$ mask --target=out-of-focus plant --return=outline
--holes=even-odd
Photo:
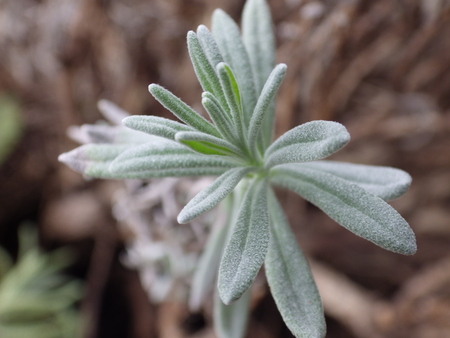
[[[15,263],[5,250],[0,247],[0,338],[22,338],[26,337],[41,338],[80,338],[81,323],[79,314],[73,305],[82,297],[82,288],[80,282],[62,274],[61,270],[67,267],[71,261],[67,251],[60,250],[49,253],[44,253],[38,248],[37,235],[30,227],[22,227],[19,234],[19,255]]]
[[[104,178],[145,179],[157,177],[220,175],[217,179],[194,197],[177,216],[180,223],[188,223],[225,200],[224,207],[228,216],[226,226],[214,227],[193,279],[191,305],[198,308],[205,296],[205,291],[217,278],[218,290],[214,309],[216,329],[220,337],[243,337],[248,312],[249,288],[263,264],[273,297],[286,324],[296,337],[324,337],[325,323],[321,301],[307,262],[296,241],[272,187],[282,187],[292,190],[321,209],[338,223],[354,233],[390,251],[409,255],[416,251],[415,237],[407,222],[385,201],[401,196],[409,186],[411,179],[407,173],[393,168],[361,165],[321,160],[343,147],[351,139],[344,125],[328,121],[313,121],[294,128],[272,142],[274,119],[274,98],[285,74],[286,64],[275,65],[274,39],[269,9],[264,0],[248,0],[244,8],[241,33],[236,23],[223,11],[215,10],[212,21],[212,33],[203,25],[187,35],[189,52],[196,74],[203,89],[202,104],[209,116],[208,121],[163,87],[151,83],[149,92],[185,124],[154,116],[133,116],[124,118],[123,123],[129,130],[120,129],[122,142],[84,145],[60,156],[60,160],[87,176]]]
[[[10,153],[14,147],[14,146],[20,139],[22,132],[22,123],[20,117],[20,112],[18,103],[13,97],[5,95],[0,95],[0,164],[3,163],[6,158]]]

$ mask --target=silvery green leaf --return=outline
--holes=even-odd
[[[242,38],[248,54],[255,77],[258,94],[261,91],[267,79],[275,64],[275,41],[272,26],[272,22],[270,10],[265,0],[248,0],[245,4],[242,16]]]
[[[218,63],[225,62],[215,39],[211,33],[206,26],[200,25],[197,29],[197,35],[202,48],[210,63],[215,69]]]
[[[154,97],[157,101],[161,103],[164,107],[170,111],[182,121],[191,126],[199,131],[210,134],[216,136],[220,137],[220,134],[214,126],[196,112],[184,102],[169,91],[162,87],[156,84],[150,84],[149,87],[149,91]]]
[[[296,238],[287,221],[286,217],[273,192],[271,190],[268,201],[271,233],[268,252],[265,261],[265,269],[268,282],[271,292],[284,321],[287,326],[296,337],[311,338],[325,337],[326,327],[324,315],[320,297],[307,261],[297,243]]]
[[[268,109],[280,86],[285,74],[287,66],[284,64],[279,64],[274,68],[266,82],[259,98],[258,99],[255,109],[251,118],[250,124],[248,132],[248,142],[253,152],[257,152],[257,138],[260,133],[262,125],[268,111]]]
[[[227,157],[211,156],[207,156],[193,152],[187,147],[172,141],[163,140],[160,144],[154,143],[149,143],[131,148],[124,152],[113,161],[109,167],[110,173],[116,177],[135,179],[145,179],[154,177],[185,176],[219,175],[231,168],[239,165],[239,163]]]
[[[239,158],[245,156],[240,149],[229,142],[221,138],[215,137],[208,134],[203,133],[194,131],[194,132],[186,131],[188,132],[178,132],[175,136],[176,141],[184,144],[196,152],[208,155],[233,156]]]
[[[196,131],[196,129],[184,124],[164,118],[156,116],[129,116],[122,120],[123,125],[131,129],[143,132],[148,134],[166,138],[171,140],[175,140],[175,133],[182,131]]]
[[[187,37],[187,41],[189,53],[195,72],[200,83],[204,91],[213,93],[217,97],[221,97],[223,95],[219,79],[216,73],[215,69],[216,68],[212,66],[203,50],[203,49],[197,36],[193,31],[189,31]]]
[[[201,305],[211,290],[216,278],[222,252],[227,238],[228,228],[228,224],[219,224],[215,223],[211,233],[208,238],[205,248],[196,267],[192,281],[189,302],[189,308],[193,311],[198,311]]]
[[[322,210],[335,221],[357,235],[362,237],[387,250],[407,255],[414,254],[417,248],[414,234],[406,221],[388,204],[380,198],[351,182],[334,175],[303,166],[299,170],[297,164],[289,164],[272,168],[271,173],[271,182],[292,190]]]
[[[119,155],[132,147],[132,145],[95,144],[94,144],[85,144],[69,152],[61,154],[58,158],[59,161],[64,163],[72,169],[85,175],[90,177],[101,178],[123,178],[123,175],[113,175],[109,170],[109,166],[115,158],[119,156]]]
[[[265,166],[268,168],[281,164],[297,162],[307,162],[321,159],[330,155],[343,147],[349,141],[350,136],[345,127],[337,122],[325,121],[313,121],[301,125],[294,128],[282,135],[267,148],[265,155]]]
[[[267,183],[265,179],[260,179],[252,182],[245,195],[232,233],[230,239],[225,248],[219,269],[218,284],[218,288],[220,297],[225,304],[229,304],[239,298],[249,287],[256,276],[265,258],[269,242],[269,221],[267,207]]]
[[[244,125],[248,126],[252,114],[257,100],[257,94],[253,71],[247,51],[242,41],[239,29],[237,25],[224,11],[218,9],[214,11],[212,19],[212,32],[216,40],[225,62],[229,64],[236,76],[242,96],[242,102],[244,114]]]
[[[411,184],[411,176],[403,170],[388,167],[356,164],[333,161],[317,161],[299,164],[296,167],[299,172],[303,167],[328,173],[339,177],[358,185],[368,191],[386,201],[394,199],[399,197],[405,193]]]
[[[177,219],[179,223],[187,223],[189,222],[201,214],[213,208],[231,193],[244,176],[253,170],[255,168],[249,167],[239,167],[230,169],[224,173],[208,186],[201,191],[193,198],[189,202],[180,212]]]
[[[204,92],[202,95],[202,103],[205,109],[206,110],[219,131],[224,138],[233,143],[235,143],[237,138],[231,118],[231,114],[224,110],[220,103],[214,95],[208,92]]]
[[[230,305],[225,305],[221,300],[217,292],[215,293],[214,302],[214,311],[213,315],[214,319],[214,329],[219,338],[244,338],[246,330],[249,311],[251,290],[247,290],[240,298]]]

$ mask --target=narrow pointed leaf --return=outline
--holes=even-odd
[[[270,10],[265,0],[248,0],[244,7],[242,17],[242,38],[249,56],[256,82],[258,93],[261,91],[267,79],[275,64],[275,41],[272,26],[272,22]]]
[[[218,336],[218,338],[243,338],[245,335],[249,313],[250,301],[250,290],[248,290],[236,301],[229,305],[225,305],[221,300],[217,292],[215,293],[214,302],[214,329]]]
[[[302,163],[297,165],[295,170],[300,171],[304,167],[310,169],[328,173],[340,177],[357,185],[386,201],[394,199],[399,197],[405,193],[411,184],[411,176],[403,170],[389,167],[356,164],[334,161],[314,161],[316,162]]]
[[[218,284],[218,288],[220,297],[225,304],[229,304],[239,298],[250,286],[264,261],[269,242],[269,223],[267,207],[267,182],[263,179],[254,181],[248,189],[244,197],[237,219],[236,223],[229,241],[225,249],[219,269]]]
[[[203,49],[196,34],[192,31],[190,31],[187,36],[187,40],[189,53],[195,72],[200,83],[204,91],[210,92],[218,97],[223,96],[219,79],[216,73],[215,69],[216,68],[212,66],[203,50]]]
[[[166,138],[171,140],[175,140],[175,133],[182,131],[196,131],[196,129],[184,124],[164,118],[156,116],[130,116],[122,120],[123,125],[131,129],[143,132],[148,134]]]
[[[325,336],[326,328],[324,315],[320,297],[307,261],[298,245],[294,234],[290,228],[283,211],[274,194],[270,192],[268,201],[271,230],[269,249],[265,261],[265,270],[270,290],[284,321],[293,334],[299,338],[319,338]]]
[[[253,72],[248,54],[241,37],[239,29],[237,25],[224,11],[218,9],[214,11],[212,19],[212,31],[225,62],[229,64],[236,76],[237,82],[242,93],[244,120],[245,127],[249,125],[250,119],[257,101],[257,94]]]
[[[266,150],[265,157],[266,167],[269,168],[280,164],[300,162],[307,162],[321,159],[330,155],[343,147],[349,141],[350,136],[345,127],[339,123],[328,121],[312,121],[293,128],[281,136]]]
[[[124,152],[113,161],[109,168],[112,175],[133,179],[145,179],[154,177],[216,175],[219,175],[231,168],[239,165],[239,163],[228,158],[215,156],[207,156],[195,153],[185,146],[169,141],[164,142],[159,144],[150,143],[132,148]]]
[[[220,136],[220,134],[213,125],[206,120],[180,99],[173,94],[171,92],[160,86],[152,83],[149,87],[149,91],[154,97],[157,101],[161,103],[164,107],[170,111],[182,121],[191,126],[199,131],[210,134],[216,136]]]
[[[245,156],[240,149],[224,139],[215,137],[204,133],[198,132],[180,132],[176,134],[175,139],[179,142],[185,144],[193,150],[200,153],[210,155],[232,156],[239,157],[245,157]]]
[[[231,118],[230,114],[224,110],[220,103],[212,94],[208,92],[204,92],[202,95],[202,103],[205,109],[206,110],[219,131],[224,138],[233,143],[235,143],[237,138]]]
[[[251,167],[242,167],[240,168],[233,168],[224,173],[208,186],[200,192],[192,199],[189,202],[182,210],[177,217],[179,223],[187,223],[189,222],[201,214],[213,208],[231,193],[244,176],[254,169]]]
[[[271,182],[292,190],[322,210],[335,221],[357,235],[362,237],[387,250],[407,255],[414,254],[417,248],[414,234],[406,221],[388,204],[380,198],[367,191],[359,186],[341,178],[328,173],[304,167],[297,171],[296,163],[277,167],[271,170]]]
[[[99,101],[97,105],[103,116],[109,121],[114,124],[119,125],[120,125],[122,119],[130,115],[127,112],[112,102],[104,99]]]
[[[274,68],[266,82],[259,98],[256,105],[254,112],[251,119],[248,134],[248,142],[253,152],[257,151],[256,144],[257,146],[257,139],[259,134],[270,105],[278,90],[284,77],[287,68],[285,64],[280,64]]]
[[[59,161],[64,163],[72,169],[85,175],[90,177],[101,178],[123,178],[122,175],[117,175],[113,174],[109,171],[109,167],[113,160],[125,151],[130,149],[132,145],[95,144],[86,144],[74,149],[72,151],[61,154],[58,158]]]
[[[234,128],[239,134],[242,139],[244,127],[243,123],[243,114],[241,102],[241,96],[240,91],[233,72],[228,65],[224,63],[220,63],[217,67],[217,70],[227,103],[230,108],[233,124],[234,122]]]
[[[200,25],[197,29],[197,35],[202,48],[210,63],[214,68],[221,62],[224,62],[224,60],[217,43],[214,37],[205,25]]]

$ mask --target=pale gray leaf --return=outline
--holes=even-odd
[[[252,182],[245,195],[238,215],[237,220],[229,241],[225,249],[219,269],[218,284],[218,288],[220,297],[225,304],[229,304],[239,298],[249,287],[256,276],[265,258],[269,242],[269,223],[267,207],[267,183],[265,179],[260,179]]]
[[[387,250],[407,255],[415,254],[417,248],[414,234],[407,222],[388,204],[380,198],[351,182],[331,174],[305,167],[298,171],[296,164],[288,164],[271,169],[271,179],[272,183],[285,187],[295,192],[322,210],[335,221],[357,235],[362,237]]]
[[[196,131],[196,129],[184,124],[164,118],[156,116],[130,116],[122,120],[123,125],[131,129],[143,132],[148,134],[166,138],[171,140],[175,140],[175,133],[182,131]]]
[[[307,162],[321,159],[330,155],[343,147],[349,141],[350,136],[345,127],[337,122],[325,121],[312,121],[293,128],[281,136],[266,150],[265,157],[265,166],[269,168],[280,164],[300,162]]]
[[[389,167],[381,166],[365,165],[349,163],[333,161],[313,161],[315,162],[302,163],[295,166],[300,172],[302,167],[329,173],[351,182],[378,196],[387,201],[397,198],[404,194],[411,184],[411,176],[403,170]]]
[[[170,111],[182,121],[191,126],[199,131],[220,137],[220,134],[214,126],[185,103],[169,91],[162,87],[156,84],[150,84],[149,87],[149,91],[154,97],[157,101],[161,103],[164,107]]]
[[[217,178],[217,179],[191,199],[187,205],[180,212],[177,219],[179,223],[188,223],[201,214],[213,208],[231,193],[244,176],[253,170],[255,168],[249,167],[243,167],[239,168],[234,168],[230,169]]]
[[[294,335],[299,338],[319,338],[325,336],[326,326],[321,300],[307,261],[297,243],[295,235],[291,230],[284,213],[273,192],[271,190],[268,201],[271,232],[269,248],[265,261],[265,270],[270,290],[285,323]]]
[[[237,137],[232,120],[231,114],[227,113],[218,100],[213,94],[205,91],[202,95],[202,103],[205,109],[206,110],[219,131],[224,138],[233,143],[237,142]]]

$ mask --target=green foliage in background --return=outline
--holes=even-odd
[[[226,200],[224,207],[229,218],[226,227],[213,229],[193,280],[190,304],[196,309],[205,297],[204,289],[217,279],[217,291],[214,313],[216,330],[220,337],[238,338],[244,336],[249,300],[249,288],[263,264],[272,294],[285,323],[296,337],[324,337],[325,321],[320,298],[306,259],[297,243],[272,187],[281,187],[292,190],[322,210],[338,223],[354,233],[390,251],[410,255],[416,251],[415,237],[407,222],[385,201],[401,196],[410,185],[411,177],[403,171],[392,168],[360,165],[322,160],[347,145],[351,137],[343,125],[329,121],[313,121],[293,128],[272,142],[274,119],[274,99],[286,72],[286,64],[275,65],[274,39],[269,8],[264,0],[247,0],[242,17],[242,29],[222,10],[215,10],[212,20],[212,32],[202,25],[187,34],[189,54],[198,79],[203,89],[202,104],[209,117],[205,118],[166,89],[156,84],[149,85],[149,93],[182,122],[178,122],[154,116],[130,116],[122,120],[129,136],[124,139],[125,129],[117,129],[109,141],[87,144],[60,156],[61,161],[87,176],[104,178],[145,179],[157,177],[214,175],[218,177],[187,204],[178,216],[179,223],[187,223]]]
[[[0,337],[5,338],[79,338],[81,323],[79,315],[73,305],[82,297],[81,283],[61,274],[61,270],[67,267],[71,260],[67,252],[61,250],[50,253],[44,253],[38,248],[37,235],[30,227],[22,227],[20,231],[20,249],[16,264],[4,249],[0,248]]]
[[[20,118],[20,110],[18,102],[10,96],[4,95],[0,95],[0,164],[2,164],[13,149],[16,143],[19,141],[22,134],[22,122]]]

